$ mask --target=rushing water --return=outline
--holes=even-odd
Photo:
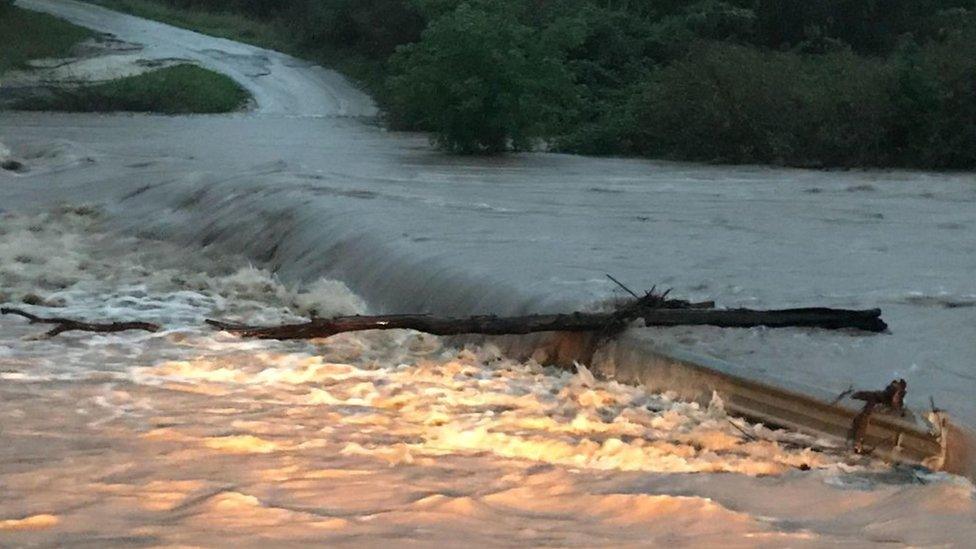
[[[17,318],[0,318],[0,544],[186,545],[344,543],[593,545],[599,543],[724,543],[730,545],[927,544],[972,538],[974,508],[969,481],[886,466],[811,447],[819,443],[725,417],[719,400],[703,408],[576,373],[511,362],[490,348],[451,349],[435,338],[407,332],[347,335],[312,343],[249,342],[201,328],[203,317],[218,316],[261,322],[361,311],[458,313],[548,311],[593,306],[613,295],[606,271],[637,288],[672,286],[682,296],[748,306],[822,305],[882,308],[893,333],[871,337],[798,330],[647,329],[649,339],[730,359],[748,376],[837,393],[849,386],[880,387],[896,376],[909,379],[909,404],[925,407],[929,396],[964,422],[976,424],[972,359],[976,351],[976,185],[971,175],[835,172],[717,167],[552,155],[522,155],[493,159],[448,158],[430,151],[423,137],[387,133],[356,118],[373,113],[370,102],[334,74],[270,52],[117,15],[71,1],[22,1],[146,46],[146,56],[191,58],[238,78],[258,99],[255,112],[209,117],[0,114],[0,139],[29,169],[20,175],[0,171],[0,302],[40,301],[64,315],[152,320],[167,326],[163,332],[33,339],[39,330]]]
[[[971,370],[976,343],[976,184],[971,175],[835,172],[715,167],[542,155],[483,160],[445,158],[429,151],[423,138],[392,135],[348,119],[288,118],[266,115],[189,118],[0,114],[4,141],[33,165],[27,174],[7,177],[4,190],[8,209],[64,200],[105,204],[114,228],[133,234],[242,254],[286,280],[298,283],[324,276],[344,281],[376,311],[449,313],[553,311],[585,307],[615,295],[607,271],[639,290],[656,284],[693,299],[716,299],[720,305],[761,307],[826,306],[881,308],[892,333],[878,337],[798,330],[665,329],[649,334],[663,344],[690,348],[742,364],[743,374],[837,394],[849,387],[882,387],[898,376],[909,380],[909,403],[924,409],[930,397],[960,420],[976,425],[976,378]]]
[[[888,541],[922,544],[948,539],[936,526],[952,527],[952,540],[973,534],[972,486],[964,479],[890,467],[796,435],[727,417],[718,398],[705,408],[613,382],[596,381],[583,366],[573,373],[504,359],[492,347],[448,348],[435,337],[407,331],[348,334],[313,342],[247,341],[203,327],[206,316],[275,323],[302,315],[362,312],[364,304],[339,283],[323,279],[299,287],[288,286],[239,257],[193,252],[168,244],[100,233],[102,215],[89,208],[64,208],[35,216],[7,214],[0,218],[0,276],[7,301],[44,301],[31,310],[87,319],[128,318],[162,323],[162,332],[97,335],[76,332],[43,339],[43,329],[15,317],[0,317],[0,414],[4,444],[0,454],[0,541],[17,545],[151,545],[411,544],[572,545],[655,543],[797,546]]]

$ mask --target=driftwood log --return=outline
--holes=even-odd
[[[329,319],[316,318],[307,322],[270,326],[258,326],[207,319],[207,325],[246,337],[284,340],[322,338],[345,332],[371,330],[411,329],[436,335],[455,335],[475,333],[492,335],[517,334],[552,331],[603,331],[640,318],[648,326],[673,326],[706,325],[737,328],[764,326],[772,328],[793,327],[809,327],[827,329],[857,329],[872,332],[881,332],[887,329],[878,309],[857,310],[810,308],[772,310],[672,308],[653,308],[643,309],[630,307],[611,313],[580,313],[520,316],[516,317],[479,316],[461,318],[438,317],[429,315],[342,316]]]
[[[94,323],[59,317],[45,318],[19,309],[5,307],[0,309],[0,314],[7,315],[16,315],[28,319],[30,324],[54,324],[53,328],[43,335],[53,337],[68,331],[80,331],[102,333],[120,332],[130,330],[140,330],[152,332],[157,332],[161,328],[156,324],[145,322],[124,322]]]

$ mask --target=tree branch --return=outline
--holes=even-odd
[[[101,333],[107,333],[131,330],[141,330],[151,332],[155,332],[161,329],[159,325],[147,322],[127,322],[93,323],[58,317],[48,318],[38,316],[20,309],[4,307],[0,309],[0,314],[7,315],[16,315],[28,319],[30,324],[55,324],[53,328],[44,335],[48,337],[53,337],[68,331],[81,331]]]
[[[568,314],[533,315],[514,317],[478,316],[463,318],[437,317],[426,315],[345,316],[328,319],[313,319],[307,322],[270,326],[258,326],[207,319],[207,325],[246,337],[280,340],[322,338],[345,332],[371,330],[411,329],[436,335],[454,335],[474,333],[496,335],[556,331],[604,331],[623,327],[631,321],[640,318],[649,326],[709,325],[723,327],[809,327],[827,329],[853,328],[871,332],[883,332],[888,326],[880,319],[880,310],[852,310],[817,308],[772,310],[729,309],[725,310],[705,309],[625,308],[612,313],[588,313],[576,312]]]

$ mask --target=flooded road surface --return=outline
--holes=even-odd
[[[259,112],[287,115],[333,116],[373,116],[377,112],[371,99],[358,91],[336,72],[323,69],[286,55],[227,40],[216,38],[123,14],[74,0],[17,0],[17,6],[49,13],[99,32],[111,34],[119,40],[142,46],[145,59],[175,59],[191,61],[232,77],[243,85],[254,97]]]
[[[36,337],[44,331],[15,317],[0,317],[0,544],[15,546],[278,546],[314,544],[351,546],[410,545],[568,546],[674,544],[698,546],[862,546],[894,542],[920,545],[965,540],[976,533],[972,484],[961,478],[887,466],[788,432],[774,431],[727,416],[719,399],[704,407],[612,382],[595,381],[585,369],[574,373],[504,359],[494,347],[446,348],[436,337],[405,331],[345,334],[322,341],[282,343],[244,340],[203,328],[202,319],[212,316],[258,322],[291,320],[313,310],[326,315],[362,311],[363,304],[341,284],[323,278],[301,287],[283,284],[239,258],[100,233],[103,215],[88,208],[68,208],[31,216],[6,214],[0,218],[0,274],[9,297],[43,292],[45,310],[84,319],[127,318],[164,323],[161,333],[66,334],[50,339]]]
[[[970,174],[819,172],[529,154],[489,159],[451,158],[432,151],[424,137],[389,133],[370,122],[373,105],[335,74],[281,55],[107,12],[71,1],[20,1],[147,46],[146,56],[188,58],[229,74],[251,89],[258,103],[254,112],[198,117],[0,113],[0,141],[28,166],[25,173],[0,172],[0,301],[18,303],[30,294],[64,314],[150,320],[167,324],[163,333],[22,340],[38,331],[17,318],[0,318],[0,491],[0,544],[224,544],[411,542],[564,545],[667,543],[751,545],[930,544],[972,538],[974,508],[969,481],[902,470],[809,449],[810,442],[726,418],[719,402],[704,409],[589,377],[501,360],[491,348],[448,349],[437,339],[410,333],[352,335],[303,344],[250,343],[199,328],[205,315],[261,321],[358,311],[508,313],[594,307],[614,295],[607,271],[634,288],[672,287],[678,296],[753,307],[820,305],[882,308],[893,333],[870,337],[796,330],[647,329],[645,336],[740,364],[743,375],[837,394],[850,385],[880,388],[895,376],[909,379],[909,404],[925,409],[929,396],[963,422],[976,426],[976,183]]]
[[[971,358],[976,355],[976,188],[972,175],[835,172],[715,167],[550,155],[524,155],[495,159],[447,158],[430,151],[423,137],[390,134],[351,119],[293,118],[254,114],[195,118],[22,114],[0,115],[7,145],[37,157],[26,175],[5,177],[6,209],[36,205],[41,187],[44,200],[104,203],[124,232],[239,253],[293,282],[325,275],[345,282],[376,311],[446,313],[552,311],[585,307],[616,294],[605,272],[636,288],[673,287],[675,294],[693,299],[715,298],[722,306],[779,307],[816,305],[883,309],[891,335],[865,336],[793,330],[670,329],[649,334],[663,344],[685,347],[740,363],[745,374],[836,394],[850,386],[882,387],[898,376],[909,380],[909,403],[925,408],[929,396],[957,417],[976,425],[976,379]]]

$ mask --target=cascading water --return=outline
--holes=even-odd
[[[916,545],[972,537],[973,501],[968,481],[810,450],[811,440],[730,419],[717,401],[707,408],[498,356],[491,348],[445,349],[438,339],[406,333],[348,335],[316,343],[247,342],[201,328],[204,316],[224,316],[264,322],[357,311],[509,314],[594,307],[611,295],[606,271],[638,288],[658,284],[692,299],[717,298],[721,305],[882,307],[893,334],[871,338],[793,330],[668,329],[644,332],[657,342],[720,356],[742,365],[743,375],[837,393],[849,386],[881,387],[892,377],[910,378],[909,403],[924,407],[930,394],[956,417],[976,425],[971,363],[976,297],[976,185],[969,175],[734,168],[546,155],[480,160],[448,158],[430,151],[423,137],[387,133],[354,117],[372,114],[371,103],[334,74],[278,54],[116,15],[75,1],[29,0],[22,4],[55,12],[132,41],[152,41],[145,54],[193,59],[239,78],[257,97],[258,110],[233,116],[192,117],[0,114],[0,138],[27,167],[26,173],[0,173],[2,301],[39,301],[73,316],[143,318],[168,325],[163,334],[71,335],[54,340],[21,340],[36,331],[18,319],[0,318],[0,411],[5,442],[0,470],[0,534],[21,543],[40,541],[167,544],[348,543],[371,539],[448,543],[459,540],[546,545],[649,542],[815,545],[888,539]],[[59,203],[96,205],[49,213]],[[674,472],[727,471],[735,475],[687,475]]]

